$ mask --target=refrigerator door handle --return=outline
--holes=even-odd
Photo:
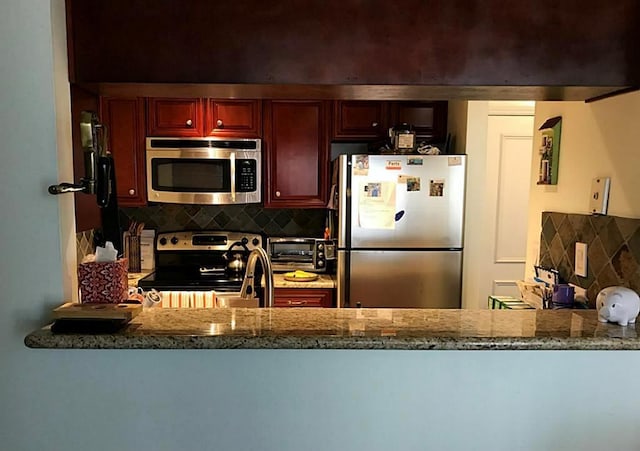
[[[338,308],[345,307],[350,307],[347,304],[348,300],[348,296],[349,284],[348,285],[347,262],[348,255],[347,251],[339,250],[337,254],[337,302],[336,304]]]
[[[344,154],[339,156],[338,165],[339,163],[339,184],[338,191],[339,195],[338,210],[338,248],[342,249],[346,248],[347,226],[347,198],[351,196],[348,192],[349,183],[347,179],[349,172],[350,163],[349,156]]]

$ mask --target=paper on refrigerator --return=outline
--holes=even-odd
[[[396,183],[383,181],[375,182],[368,180],[361,182],[360,187],[358,206],[358,211],[359,225],[362,228],[377,229],[395,229],[396,193]]]

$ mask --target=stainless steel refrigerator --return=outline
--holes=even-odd
[[[466,170],[466,155],[340,155],[337,160],[338,168],[338,231],[337,292],[339,307],[448,308],[461,308],[464,202]]]

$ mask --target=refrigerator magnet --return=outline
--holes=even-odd
[[[408,157],[407,160],[407,165],[423,165],[423,158],[420,156],[416,157]]]
[[[406,175],[398,175],[398,179],[397,183],[400,184],[406,184],[408,179],[412,176]]]
[[[386,169],[389,170],[401,170],[402,168],[402,164],[401,160],[387,160],[386,163]]]
[[[367,176],[369,168],[369,155],[355,155],[354,160],[354,166],[353,175],[362,175]]]
[[[458,166],[462,165],[462,159],[463,158],[455,156],[457,157],[448,157],[448,166]]]
[[[433,180],[430,180],[429,195],[429,196],[434,197],[443,197],[444,193],[444,189],[445,181],[444,179],[437,179]]]
[[[420,177],[409,177],[407,180],[407,191],[420,191],[421,188]]]
[[[371,197],[376,198],[381,197],[381,183],[367,183],[364,188],[367,197]]]

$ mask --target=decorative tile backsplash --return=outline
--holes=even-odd
[[[77,262],[80,263],[85,256],[89,254],[93,254],[95,252],[94,239],[95,235],[95,231],[92,229],[87,231],[76,233],[76,240]]]
[[[164,232],[178,230],[218,230],[263,233],[267,236],[301,236],[322,237],[325,226],[325,219],[328,212],[324,209],[267,209],[257,205],[209,206],[200,205],[161,204],[152,206],[133,208],[120,208],[120,224],[122,228],[126,229],[130,221],[144,222],[147,229],[154,229],[158,232]]]
[[[601,289],[613,285],[620,285],[628,287],[640,293],[640,219],[635,219],[610,216],[574,214],[551,212],[542,212],[542,229],[540,247],[540,264],[545,267],[552,267],[557,269],[564,280],[586,289],[590,306],[595,308],[595,299]],[[575,242],[583,242],[587,244],[588,265],[586,278],[575,275]]]

